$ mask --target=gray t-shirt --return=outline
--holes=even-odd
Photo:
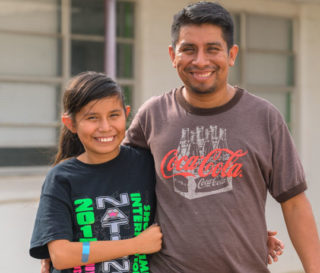
[[[288,129],[279,111],[270,103],[239,88],[233,98],[225,105],[210,109],[195,108],[184,100],[180,87],[161,96],[152,98],[141,107],[134,119],[127,133],[125,144],[149,148],[154,158],[156,171],[157,219],[161,226],[164,237],[163,249],[151,259],[151,273],[192,273],[197,272],[244,273],[270,272],[267,268],[267,234],[265,216],[265,204],[268,191],[279,202],[283,202],[304,191],[306,186],[303,170]]]

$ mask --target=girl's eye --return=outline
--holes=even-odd
[[[112,118],[114,118],[119,116],[119,114],[118,113],[114,113],[109,116]]]
[[[87,119],[90,120],[95,120],[97,118],[94,116],[88,116]]]

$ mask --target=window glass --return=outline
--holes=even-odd
[[[132,85],[121,85],[121,87],[124,93],[125,99],[125,103],[128,105],[130,105],[132,101],[132,97],[133,87]]]
[[[128,105],[132,107],[132,102],[133,86],[131,85],[121,85],[121,87],[124,93],[125,99],[125,104]],[[133,115],[131,111],[127,119],[127,128],[128,128],[132,120]],[[132,111],[132,108],[131,109]]]
[[[133,45],[131,44],[121,43],[117,43],[117,77],[122,78],[132,78],[133,76]]]
[[[125,95],[125,100],[126,104],[133,106],[132,102],[133,94],[133,83],[127,84],[129,83],[122,84],[122,80],[132,80],[134,77],[134,38],[133,40],[135,34],[134,29],[135,23],[134,25],[135,17],[134,19],[135,9],[135,3],[127,1],[117,1],[116,4],[117,20],[116,27],[116,34],[118,39],[116,49],[116,76],[124,91]],[[131,113],[127,121],[127,125],[130,125]]]
[[[252,48],[274,50],[291,50],[292,48],[291,35],[292,37],[292,24],[291,20],[285,18],[261,16],[249,15],[247,18],[247,44],[248,48]]]
[[[72,40],[72,70],[71,72],[73,76],[81,72],[91,70],[99,72],[104,72],[104,42],[84,41]]]
[[[0,60],[1,58],[0,67],[0,75],[43,76],[57,76],[61,74],[61,69],[59,60],[60,56],[61,41],[56,38],[41,36],[20,35],[3,33],[0,32]]]
[[[289,18],[284,18],[271,16],[267,16],[242,14],[233,14],[235,26],[235,42],[241,46],[235,66],[230,69],[230,74],[229,81],[235,85],[241,85],[248,88],[250,92],[266,99],[276,106],[283,115],[289,127],[291,116],[291,103],[292,89],[295,83],[294,79],[295,55],[293,49],[293,20]],[[283,92],[284,88],[290,91]]]
[[[130,2],[117,2],[117,7],[116,5],[117,13],[117,27],[116,31],[117,33],[117,37],[128,38],[133,38],[134,36],[134,3]]]
[[[48,163],[55,150],[57,144],[58,132],[57,122],[60,118],[60,95],[63,78],[88,70],[104,72],[104,52],[105,0],[72,0],[68,1],[56,0],[0,0],[0,75],[12,77],[12,83],[0,81],[0,154],[4,156],[0,160],[0,166],[11,166],[44,165]],[[117,21],[117,71],[118,81],[123,87],[126,99],[126,103],[132,105],[134,81],[133,65],[134,59],[134,2],[116,1]],[[65,8],[70,11],[71,52],[67,52],[68,47],[62,47],[61,29],[62,17],[61,11]],[[71,56],[71,71],[62,68],[63,56]],[[60,80],[62,82],[57,84],[45,84],[40,82],[55,82]],[[27,83],[31,80],[36,83]],[[65,4],[70,4],[69,8]]]
[[[56,86],[41,84],[11,83],[0,83],[0,102],[1,116],[0,121],[8,123],[30,123],[34,122],[43,124],[56,121],[58,116],[57,111],[57,105],[60,103],[58,95],[58,89]]]
[[[72,23],[72,34],[98,35],[104,35],[104,0],[72,0],[72,19],[71,17]]]
[[[234,22],[234,43],[240,45],[240,15],[238,14],[232,14],[232,18]]]
[[[28,31],[32,31],[52,33],[60,32],[61,1],[62,0],[0,0],[0,29],[11,30]]]
[[[9,126],[0,126],[0,143],[0,147],[17,147],[40,146],[52,146],[56,145],[56,127],[50,127],[45,124],[57,122],[59,113],[58,105],[60,101],[59,92],[58,93],[59,88],[55,86],[40,84],[0,83],[0,104],[1,114],[0,125],[3,123],[11,125]],[[26,126],[22,127],[15,127],[14,123],[25,123]],[[45,125],[44,126],[34,125],[28,128],[27,124],[37,123]]]
[[[246,81],[250,84],[261,84],[289,86],[293,86],[293,63],[292,56],[277,54],[253,53],[247,53],[246,63],[247,73],[246,72],[247,77]]]

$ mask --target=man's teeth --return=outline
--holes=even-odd
[[[204,78],[210,76],[211,72],[206,72],[208,73],[196,73],[194,74],[198,77],[203,77]]]
[[[98,141],[103,142],[109,142],[113,140],[113,137],[109,137],[107,138],[97,138]]]

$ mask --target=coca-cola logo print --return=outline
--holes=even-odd
[[[197,126],[194,131],[189,128],[182,128],[181,137],[177,149],[170,150],[164,157],[161,163],[161,173],[164,179],[173,179],[174,189],[177,193],[188,199],[193,199],[232,190],[232,178],[238,177],[242,177],[242,165],[238,160],[248,153],[240,149],[236,151],[229,150],[227,140],[227,129],[218,127],[217,125],[210,125],[207,129],[202,126]]]

